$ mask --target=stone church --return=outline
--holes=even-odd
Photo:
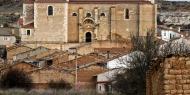
[[[23,15],[21,19],[22,23],[20,24],[21,28],[20,29],[21,41],[26,44],[35,45],[37,44],[40,45],[46,44],[51,45],[61,44],[76,43],[86,43],[100,41],[121,41],[126,40],[130,38],[130,35],[134,35],[138,34],[138,35],[142,36],[146,35],[146,32],[150,30],[156,30],[156,17],[157,9],[156,5],[154,1],[146,0],[25,0],[23,6]]]

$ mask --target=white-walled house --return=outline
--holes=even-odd
[[[184,37],[184,35],[180,32],[180,28],[176,29],[174,29],[170,27],[171,28],[163,27],[159,27],[159,29],[158,29],[160,34],[159,35],[161,40],[165,41],[169,41],[173,39]]]
[[[16,38],[14,32],[13,34],[14,30],[5,28],[0,28],[0,45],[4,45],[8,47],[9,46],[13,45],[16,41]]]
[[[112,83],[114,81],[112,81],[114,77],[119,71],[119,69],[112,69],[114,70],[110,70],[106,72],[96,75],[97,80],[96,83],[96,91],[99,93],[103,94],[104,93],[109,93],[107,92],[112,93],[113,92]]]
[[[139,51],[136,51],[129,53],[120,57],[114,59],[107,62],[107,68],[110,69],[126,68],[129,68],[130,63],[128,62],[131,62],[133,58],[134,57],[139,55],[143,55],[143,53]]]

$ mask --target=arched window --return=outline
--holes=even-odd
[[[125,9],[125,19],[129,19],[129,9]]]
[[[73,12],[75,13],[72,13],[72,16],[77,16],[77,13]]]
[[[91,13],[87,13],[86,16],[87,17],[91,17]]]
[[[102,17],[106,16],[105,13],[101,13],[100,16],[104,16]]]
[[[53,6],[48,6],[48,16],[53,15]]]

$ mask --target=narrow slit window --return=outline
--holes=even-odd
[[[129,9],[125,9],[125,19],[129,19]]]
[[[48,6],[48,16],[54,15],[53,14],[53,6]]]

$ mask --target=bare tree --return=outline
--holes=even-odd
[[[120,73],[116,75],[115,80],[114,86],[117,91],[124,93],[128,95],[146,95],[146,72],[149,68],[150,65],[154,64],[152,61],[153,59],[167,56],[171,54],[179,55],[181,54],[185,54],[190,52],[190,50],[188,46],[185,42],[176,40],[170,41],[166,43],[162,44],[160,41],[155,38],[154,33],[155,32],[148,32],[146,36],[144,37],[136,36],[132,36],[131,40],[132,46],[133,47],[131,51],[132,53],[128,56],[131,58],[119,60],[121,64],[125,64],[128,66],[125,66],[124,71],[124,73]]]

